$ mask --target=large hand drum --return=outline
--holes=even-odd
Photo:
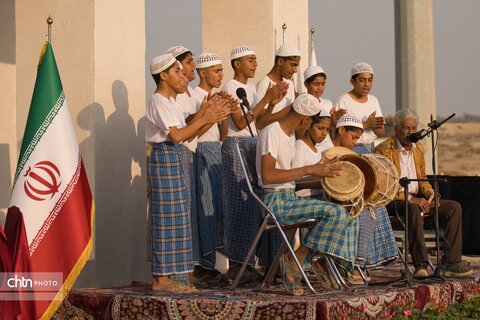
[[[375,167],[376,171],[377,180],[375,193],[366,201],[365,205],[371,207],[375,208],[386,205],[394,199],[399,189],[399,177],[398,172],[394,164],[387,158],[378,154],[364,154],[363,157],[369,160],[370,163]]]
[[[324,191],[324,195],[326,199],[340,204],[345,207],[351,216],[355,217],[359,215],[363,209],[364,205],[363,192],[365,184],[364,175],[358,167],[352,163],[347,161],[338,161],[335,165],[340,167],[342,169],[338,176],[330,177],[325,177],[320,180]]]
[[[371,163],[368,159],[363,157],[350,149],[342,147],[336,146],[325,151],[324,156],[327,158],[331,159],[338,156],[340,161],[347,161],[353,164],[358,167],[363,174],[365,182],[364,187],[363,198],[366,203],[371,203],[373,198],[377,198],[378,181],[376,168]]]

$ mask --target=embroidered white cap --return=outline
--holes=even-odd
[[[150,70],[152,75],[157,74],[163,71],[169,67],[174,63],[177,61],[171,54],[167,53],[168,54],[163,54],[159,56],[154,57],[151,62],[150,66]]]
[[[250,46],[243,45],[242,46],[238,46],[232,49],[230,59],[233,60],[237,59],[244,56],[251,55],[255,55],[255,53],[252,48],[248,47]]]
[[[196,63],[196,68],[199,69],[205,68],[216,65],[221,64],[222,64],[221,60],[220,60],[219,56],[213,53],[201,53],[198,57]]]
[[[174,46],[167,49],[166,49],[164,53],[169,53],[175,58],[184,53],[190,51],[190,50],[182,46]]]
[[[325,72],[320,66],[316,66],[317,65],[313,66],[309,66],[306,70],[305,68],[304,75],[304,79],[306,80],[310,78],[312,76],[321,73],[325,73]]]
[[[293,105],[293,109],[298,113],[305,116],[312,116],[318,114],[321,110],[321,108],[320,103],[318,99],[312,95],[307,93],[302,93],[294,100]]]
[[[276,56],[283,57],[300,56],[300,53],[298,48],[290,44],[282,44],[279,48],[276,53]]]
[[[368,73],[374,74],[373,69],[368,63],[364,62],[361,62],[354,65],[351,70],[351,76],[361,73],[367,72]]]
[[[357,118],[354,116],[347,114],[345,114],[338,120],[336,124],[336,128],[348,126],[356,127],[362,129],[363,131],[363,126],[362,121]]]

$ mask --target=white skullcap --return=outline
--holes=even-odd
[[[234,60],[244,56],[251,55],[255,55],[255,53],[252,48],[248,47],[249,46],[241,45],[243,46],[239,46],[232,49],[231,54],[231,60]]]
[[[154,57],[151,62],[150,66],[150,70],[152,75],[157,74],[163,71],[169,67],[174,63],[177,61],[171,54],[167,53],[168,54],[163,54],[159,56]]]
[[[180,55],[186,52],[190,51],[190,50],[182,46],[174,46],[169,48],[163,53],[169,53],[175,58],[176,58]]]
[[[360,73],[365,73],[363,72],[374,74],[373,69],[368,63],[364,62],[361,62],[354,65],[351,70],[351,76],[353,76]]]
[[[318,99],[312,95],[307,93],[302,93],[294,100],[293,105],[293,109],[298,113],[305,116],[312,116],[318,114],[321,110],[321,108],[320,103]]]
[[[220,60],[219,56],[213,53],[201,53],[198,57],[196,63],[196,68],[199,69],[205,68],[216,65],[221,64],[222,64],[221,60]]]
[[[319,66],[309,66],[304,72],[304,79],[306,80],[313,76],[314,75],[321,73],[325,73],[323,69]]]
[[[356,127],[362,129],[363,131],[363,126],[362,121],[357,118],[354,116],[347,114],[345,114],[338,120],[336,124],[336,128],[348,126]]]
[[[280,46],[276,53],[276,56],[283,57],[300,56],[300,53],[297,47],[294,46],[289,44],[284,44]]]

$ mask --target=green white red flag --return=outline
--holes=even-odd
[[[18,162],[9,207],[9,213],[18,208],[23,215],[31,264],[31,273],[62,272],[63,282],[56,293],[48,298],[35,292],[36,319],[50,319],[60,305],[63,299],[72,287],[90,255],[92,246],[94,207],[92,195],[79,151],[79,147],[66,101],[51,44],[47,42],[41,52],[35,85]]]

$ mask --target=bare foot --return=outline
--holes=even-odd
[[[196,292],[196,288],[175,281],[171,279],[167,276],[161,276],[157,277],[154,277],[154,279],[152,285],[152,290],[155,291],[159,291],[172,293],[179,294],[187,294],[191,293]]]

